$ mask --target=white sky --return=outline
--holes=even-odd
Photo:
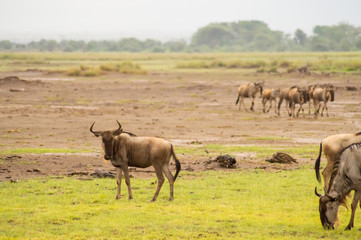
[[[83,0],[0,0],[0,39],[7,39],[21,41],[37,40],[41,38],[54,39],[119,39],[125,37],[135,37],[141,39],[150,38],[164,41],[168,40],[184,38],[188,40],[197,29],[213,22],[228,22],[242,20],[261,20],[268,24],[272,30],[278,30],[292,34],[298,27],[310,35],[314,26],[319,25],[333,25],[342,21],[361,27],[361,0],[228,0]]]

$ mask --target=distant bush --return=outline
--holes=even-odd
[[[84,76],[89,77],[98,76],[102,74],[102,71],[99,69],[85,66],[81,65],[79,68],[75,68],[71,69],[68,70],[67,73],[68,76]]]
[[[229,61],[231,62],[215,61],[211,62],[211,61],[207,62],[203,61],[195,61],[183,63],[178,63],[176,67],[179,68],[201,69],[206,68],[260,68],[265,66],[267,62],[260,60],[256,60],[254,61]]]
[[[72,76],[80,76],[81,74],[81,69],[79,68],[72,68],[74,69],[70,69],[67,71],[67,75]]]
[[[146,74],[146,71],[142,70],[139,64],[133,64],[132,62],[126,61],[124,62],[123,62],[115,64],[111,63],[105,64],[100,65],[100,69],[104,71],[114,71],[119,72],[125,74]]]

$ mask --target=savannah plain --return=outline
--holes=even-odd
[[[314,194],[314,187],[323,188],[316,180],[313,166],[318,154],[320,141],[331,134],[361,132],[361,53],[211,53],[207,54],[89,53],[0,53],[0,239],[247,239],[355,239],[361,236],[361,213],[356,211],[355,228],[347,232],[343,231],[351,213],[344,208],[340,210],[340,226],[334,231],[324,231],[319,220],[318,199]],[[126,184],[122,183],[122,199],[115,201],[116,183],[114,179],[98,179],[91,176],[98,169],[114,172],[114,168],[103,157],[100,139],[90,133],[89,128],[94,121],[94,130],[111,130],[117,128],[117,119],[125,130],[140,136],[155,136],[169,140],[175,147],[175,151],[183,167],[175,184],[174,202],[168,202],[169,187],[166,181],[156,202],[149,203],[156,187],[154,169],[131,169],[134,200],[127,200]],[[331,84],[335,90],[335,101],[328,103],[329,116],[314,118],[312,103],[310,113],[308,103],[304,105],[305,112],[297,118],[288,117],[284,102],[279,116],[271,109],[269,113],[263,113],[261,99],[257,96],[253,113],[235,105],[238,85],[264,81],[264,88],[305,87],[316,84]],[[222,154],[229,154],[237,159],[236,169],[224,169],[212,160]],[[298,163],[288,164],[269,163],[265,160],[277,152],[284,152],[296,159]],[[300,73],[293,70],[307,65],[311,74]],[[174,175],[175,164],[171,159],[171,169]],[[250,107],[250,99],[245,99],[246,107]],[[322,156],[321,166],[325,165],[326,158]]]

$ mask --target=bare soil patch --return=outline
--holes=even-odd
[[[331,134],[361,131],[361,97],[360,91],[361,83],[356,75],[336,75],[322,76],[289,74],[285,75],[253,74],[241,77],[233,72],[208,73],[207,71],[166,73],[162,72],[139,76],[131,76],[113,73],[101,78],[92,78],[70,79],[65,76],[53,74],[50,78],[45,72],[20,72],[0,73],[0,150],[24,148],[52,148],[81,150],[90,149],[93,154],[4,154],[0,160],[0,180],[20,179],[51,175],[68,175],[75,172],[83,173],[87,176],[99,169],[106,171],[114,171],[113,167],[102,159],[100,140],[89,132],[90,125],[95,121],[94,129],[101,130],[117,128],[116,120],[122,123],[123,129],[141,136],[155,136],[164,138],[175,144],[175,150],[182,164],[182,169],[190,171],[218,170],[223,169],[216,164],[205,164],[215,156],[193,156],[177,151],[177,146],[187,146],[197,143],[204,144],[290,146],[294,147],[319,143],[321,139]],[[302,87],[317,83],[322,84],[332,84],[336,90],[335,102],[329,104],[329,118],[321,117],[314,119],[313,115],[308,113],[308,103],[305,107],[305,115],[300,114],[299,118],[288,118],[283,105],[281,111],[281,116],[277,116],[272,109],[268,114],[262,113],[261,99],[256,99],[255,112],[239,111],[235,104],[238,85],[257,80],[265,80],[265,88],[274,88],[297,85]],[[236,168],[249,169],[257,168],[274,170],[281,169],[294,169],[303,165],[312,163],[313,159],[297,159],[298,163],[284,165],[274,164],[252,157],[252,153],[240,153],[235,156],[237,163]],[[138,177],[154,176],[153,169],[132,169],[133,176]],[[346,85],[355,87],[357,91],[348,91]],[[250,107],[250,101],[246,99],[245,103]]]

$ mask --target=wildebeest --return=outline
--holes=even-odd
[[[354,143],[361,143],[361,132],[354,134],[338,134],[329,136],[321,141],[320,145],[319,154],[315,162],[315,171],[317,180],[321,183],[321,179],[319,171],[321,159],[322,151],[327,159],[327,163],[325,168],[322,172],[323,177],[324,181],[324,187],[327,191],[329,187],[329,183],[334,166],[339,160],[342,152],[344,148]]]
[[[308,87],[309,93],[309,114],[311,114],[311,101],[313,101],[313,92],[317,85],[311,85]]]
[[[258,93],[260,93],[262,96],[263,87],[263,83],[259,83],[255,82],[256,83],[249,83],[245,85],[241,85],[238,89],[238,97],[236,101],[236,106],[238,103],[240,99],[239,110],[241,110],[241,105],[242,103],[244,107],[247,112],[247,109],[244,103],[243,99],[246,98],[250,98],[252,102],[250,109],[252,111],[254,111],[254,101]]]
[[[333,102],[334,100],[334,90],[332,89],[326,88],[322,88],[318,87],[313,90],[312,98],[313,96],[314,110],[314,117],[317,118],[321,106],[321,102],[323,103],[323,107],[322,109],[321,116],[323,116],[323,112],[325,108],[326,110],[327,117],[329,117],[327,104],[329,101]]]
[[[173,200],[173,186],[176,179],[181,168],[181,165],[175,154],[173,145],[164,139],[153,137],[138,137],[132,134],[123,131],[119,122],[117,121],[119,126],[117,130],[113,131],[93,131],[93,127],[95,122],[91,125],[90,130],[96,137],[102,136],[102,145],[104,152],[104,158],[111,161],[111,163],[117,170],[117,183],[118,187],[117,192],[116,199],[119,199],[121,195],[121,184],[122,172],[123,172],[128,189],[129,199],[133,199],[130,183],[130,179],[128,169],[129,166],[141,168],[145,168],[152,165],[154,167],[158,180],[158,185],[152,201],[155,201],[164,182],[163,172],[168,179],[170,186],[170,196],[169,200]],[[172,155],[176,165],[176,172],[174,178],[169,168],[169,162]]]
[[[292,87],[284,88],[280,90],[280,92],[278,96],[279,100],[277,109],[278,111],[278,115],[280,115],[280,109],[281,105],[285,99],[286,105],[287,114],[289,114],[289,91],[293,89],[293,88],[297,88],[294,86]]]
[[[291,111],[289,112],[289,116],[291,116],[295,117],[295,105],[299,103],[300,107],[297,112],[296,116],[298,117],[299,115],[300,110],[302,110],[304,116],[304,113],[303,104],[307,102],[309,99],[309,94],[307,90],[298,88],[293,88],[288,92],[289,98],[289,104]]]
[[[266,112],[268,113],[272,107],[272,103],[274,100],[275,104],[275,113],[277,113],[276,103],[276,99],[280,93],[280,89],[274,90],[276,89],[264,89],[262,93],[262,97],[263,111],[265,114]],[[270,101],[270,105],[267,111],[266,110],[266,104],[269,100]]]
[[[353,200],[351,206],[352,211],[350,221],[345,230],[350,230],[354,225],[354,217],[357,206],[361,199],[361,148],[361,143],[355,143],[345,148],[339,160],[339,165],[335,169],[334,174],[333,172],[334,177],[331,183],[328,191],[326,191],[324,196],[318,193],[317,192],[317,188],[315,188],[315,193],[319,198],[319,208],[321,223],[325,229],[334,229],[334,226],[337,221],[338,207],[343,204],[346,196],[353,190],[355,191]]]

